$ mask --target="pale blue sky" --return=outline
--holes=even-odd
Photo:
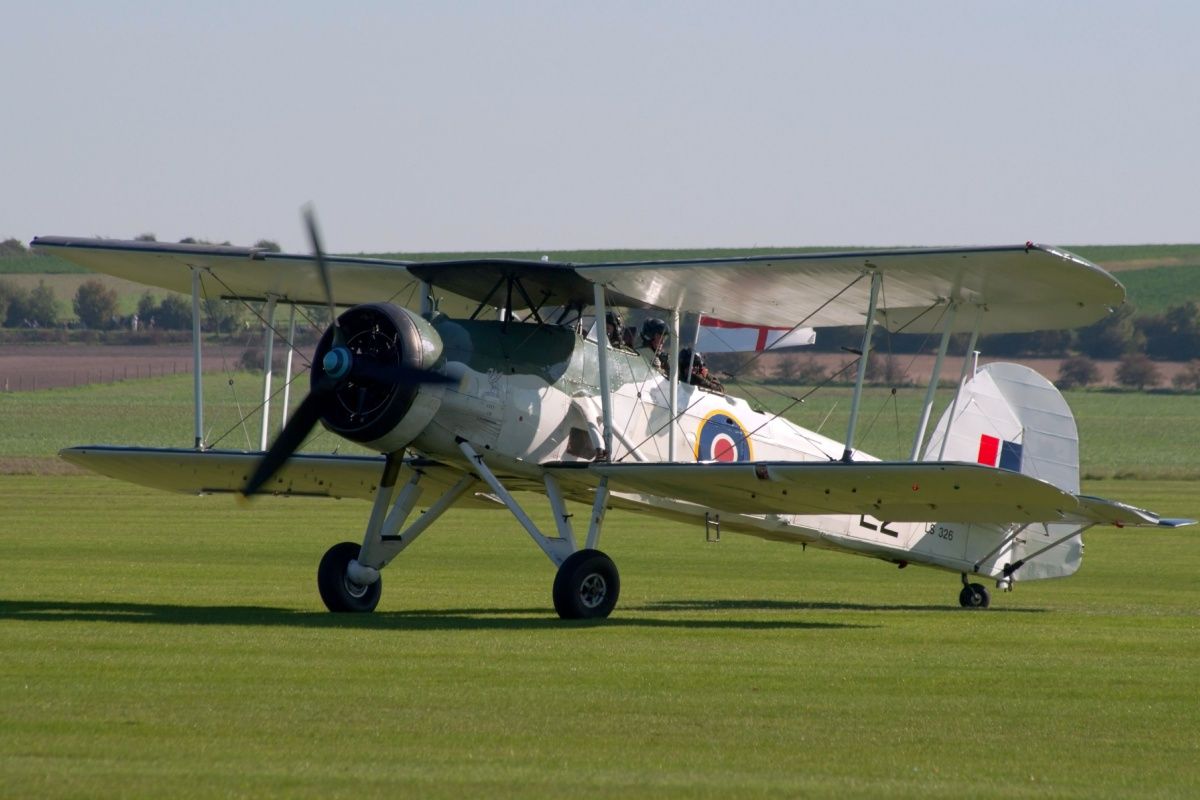
[[[1200,2],[833,2],[824,3],[342,2],[0,2],[6,33],[0,51],[0,90],[6,107],[0,131],[0,238],[53,234],[128,238],[147,230],[168,241],[188,235],[247,244],[266,236],[293,250],[306,249],[298,208],[314,201],[331,251],[737,246],[1002,244],[1032,240],[1060,244],[1200,241],[1196,196],[1200,181]]]

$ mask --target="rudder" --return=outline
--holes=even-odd
[[[1017,472],[1042,480],[1073,494],[1079,494],[1078,434],[1073,414],[1058,389],[1039,373],[1023,365],[999,362],[983,366],[962,385],[955,402],[939,422],[924,452],[925,461],[955,461],[976,463]],[[1007,524],[970,525],[945,521],[938,525],[953,528],[965,542],[963,549],[956,548],[976,573],[1002,578],[1004,565],[1026,560],[1013,579],[1031,580],[1071,575],[1079,568],[1083,552],[1081,537],[1070,535],[1083,529],[1075,523],[1034,523],[1021,530]],[[1062,539],[1060,543],[1031,559],[1032,555]]]

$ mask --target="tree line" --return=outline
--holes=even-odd
[[[78,326],[90,330],[114,330],[123,328],[133,330],[184,330],[192,328],[191,300],[173,292],[159,299],[148,291],[140,296],[135,314],[122,315],[118,293],[99,280],[89,280],[81,284],[70,303]],[[0,279],[0,326],[11,328],[53,328],[68,324],[68,316],[60,305],[53,289],[42,280],[34,289],[26,289],[9,280]],[[229,301],[206,301],[203,305],[202,329],[211,332],[232,332],[247,323],[248,313],[242,304]],[[35,255],[20,240],[10,238],[0,242],[0,258],[28,257]],[[281,252],[280,246],[272,240],[261,239],[252,246],[271,252]],[[180,244],[215,244],[195,237],[185,237]],[[134,241],[158,241],[153,233],[144,233],[134,237]]]
[[[1130,302],[1091,326],[1073,330],[1055,330],[1010,334],[996,334],[980,337],[978,348],[989,356],[1064,359],[1057,382],[1062,389],[1098,383],[1099,371],[1094,360],[1118,360],[1117,382],[1142,389],[1161,382],[1154,361],[1191,362],[1190,366],[1174,378],[1179,388],[1200,388],[1200,305],[1189,299],[1158,314],[1139,314]],[[96,279],[82,283],[71,302],[79,325],[92,330],[135,329],[185,330],[191,327],[191,302],[182,295],[169,294],[159,299],[147,291],[139,300],[136,315],[121,316],[117,293]],[[6,328],[62,326],[65,317],[51,288],[42,282],[30,291],[0,278],[0,320]],[[201,327],[206,331],[229,333],[248,326],[252,316],[241,302],[205,300]],[[937,335],[892,333],[876,327],[872,343],[873,350],[880,355],[931,352],[937,346]],[[833,352],[860,348],[863,326],[820,329],[816,344],[807,350]],[[0,258],[31,255],[23,243],[14,238],[0,242]],[[280,252],[278,243],[262,238],[253,246],[273,252]],[[951,351],[962,352],[969,338],[964,334],[953,337]],[[147,232],[134,238],[143,241],[157,241],[154,235]],[[179,243],[212,244],[188,236]],[[886,373],[886,365],[871,371]]]

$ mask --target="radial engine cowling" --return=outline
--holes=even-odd
[[[442,339],[429,323],[411,311],[388,303],[371,303],[356,306],[342,313],[338,319],[345,347],[356,366],[349,377],[339,382],[333,397],[322,412],[321,423],[336,434],[382,452],[392,452],[402,449],[424,430],[440,406],[443,387],[410,380],[355,379],[354,374],[366,364],[376,376],[397,368],[407,370],[430,370],[438,367],[442,358]],[[314,387],[327,378],[327,369],[337,370],[338,353],[334,353],[334,330],[331,325],[317,345],[310,377]]]

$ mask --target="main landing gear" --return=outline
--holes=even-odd
[[[553,512],[558,536],[549,536],[541,532],[470,444],[460,439],[459,447],[473,464],[475,474],[465,474],[410,524],[404,526],[422,494],[421,470],[413,469],[407,484],[397,492],[397,485],[403,464],[398,453],[389,455],[380,481],[362,545],[346,542],[333,546],[321,560],[318,570],[318,590],[325,605],[332,612],[371,612],[378,604],[382,588],[380,571],[415,540],[460,497],[483,481],[508,509],[550,560],[558,566],[552,592],[555,610],[562,619],[605,619],[615,608],[620,592],[620,576],[612,559],[596,548],[608,500],[607,481],[603,479],[596,492],[585,546],[578,549],[561,489],[553,475],[544,475],[544,486]]]
[[[990,604],[990,594],[987,588],[981,584],[977,583],[969,583],[965,572],[962,576],[963,587],[959,595],[959,601],[961,606],[965,608],[987,608]]]
[[[562,619],[594,619],[607,617],[616,605],[620,589],[619,575],[615,564],[606,554],[594,549],[584,549],[571,554],[559,567],[553,586],[553,598],[556,611]]]
[[[369,612],[375,609],[381,596],[382,584],[381,578],[377,578],[373,583],[363,585],[352,580],[347,573],[350,562],[357,559],[361,549],[359,544],[352,542],[344,542],[335,545],[328,550],[320,561],[317,574],[318,587],[321,598],[328,609],[334,612]]]

